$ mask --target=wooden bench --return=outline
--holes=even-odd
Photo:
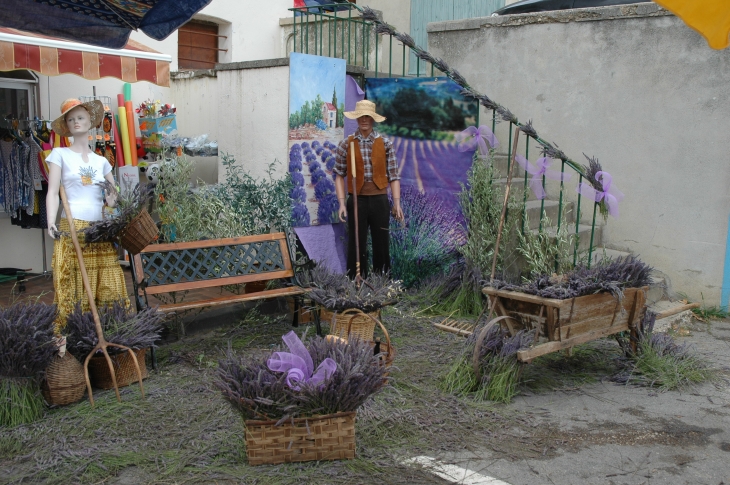
[[[286,235],[282,233],[251,236],[149,245],[131,259],[135,302],[138,310],[148,307],[148,296],[181,291],[220,287],[256,282],[279,280],[286,283],[284,287],[224,296],[159,305],[158,310],[167,313],[280,297],[293,297],[295,301],[293,326],[297,326],[301,297],[309,290],[300,286],[291,259]],[[316,319],[317,334],[321,335],[320,322]]]

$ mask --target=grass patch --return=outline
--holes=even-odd
[[[654,339],[646,339],[639,343],[639,353],[632,359],[633,367],[628,374],[626,384],[635,384],[658,388],[663,391],[682,389],[704,382],[712,380],[716,377],[716,373],[711,369],[687,346],[674,344],[674,348],[658,345]]]
[[[0,427],[14,427],[23,424],[30,423],[39,419],[43,416],[45,408],[43,398],[40,393],[40,389],[36,380],[31,378],[0,378]]]

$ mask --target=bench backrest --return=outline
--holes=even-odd
[[[135,256],[135,278],[137,283],[144,281],[146,294],[153,294],[209,287],[216,287],[251,282],[294,277],[286,235],[282,233],[269,234],[231,238],[204,240],[180,243],[157,244],[149,245]]]

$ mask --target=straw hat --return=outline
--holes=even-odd
[[[363,116],[371,116],[375,122],[382,122],[386,120],[384,116],[377,114],[375,110],[377,106],[372,102],[367,100],[357,101],[356,106],[354,111],[344,112],[344,116],[350,119],[355,119],[359,118]]]
[[[104,116],[104,107],[102,102],[98,100],[95,100],[83,103],[79,99],[71,98],[64,101],[61,106],[61,116],[56,119],[52,123],[52,129],[61,136],[72,136],[71,132],[68,129],[65,119],[66,114],[73,109],[79,106],[84,107],[88,112],[90,116],[91,128],[95,128],[99,126],[103,120]]]

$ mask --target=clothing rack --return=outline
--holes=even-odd
[[[3,123],[0,125],[0,129],[4,129],[12,131],[16,136],[20,136],[20,123],[26,123],[26,129],[32,131],[37,135],[39,130],[45,125],[49,126],[52,121],[41,119],[36,117],[32,118],[18,118],[12,115],[7,115],[2,118]],[[25,277],[23,281],[28,281],[36,278],[52,276],[52,272],[48,268],[46,244],[46,229],[41,229],[42,256],[43,272],[37,275],[29,277]],[[39,203],[45,203],[45,201],[39,201]]]

